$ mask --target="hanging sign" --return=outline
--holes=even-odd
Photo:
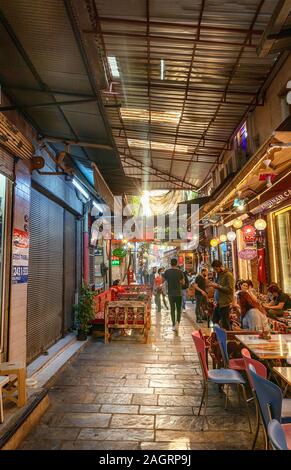
[[[28,268],[29,246],[29,237],[27,232],[19,229],[14,229],[13,234],[13,241],[12,264],[12,284],[27,283],[28,281]]]
[[[111,265],[114,266],[119,266],[120,264],[120,260],[118,259],[114,259],[111,261]]]
[[[251,260],[257,257],[257,250],[255,249],[246,249],[239,251],[239,257],[244,260]]]
[[[122,248],[117,248],[113,250],[113,256],[120,258],[124,258],[126,256],[127,252],[127,250]]]

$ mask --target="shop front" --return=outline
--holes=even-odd
[[[270,276],[270,280],[278,283],[284,292],[291,294],[291,174],[282,180],[281,184],[270,193],[268,199],[261,200],[260,209],[266,214],[269,252]]]
[[[291,293],[291,174],[288,174],[270,189],[260,196],[258,205],[250,210],[255,215],[257,219],[265,221],[265,229],[260,232],[262,244],[266,251],[261,255],[265,258],[261,263],[266,272],[267,283],[277,282],[284,292]],[[258,256],[258,261],[260,264],[260,256]],[[257,270],[260,272],[260,265]]]
[[[4,159],[4,152],[0,150],[1,161],[0,184],[0,362],[5,360],[7,351],[8,312],[9,290],[10,255],[11,223],[11,206],[12,184],[10,177],[13,173],[13,159],[6,154]]]

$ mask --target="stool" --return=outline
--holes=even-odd
[[[5,362],[0,364],[0,375],[4,375],[8,376],[8,383],[7,387],[3,391],[3,400],[9,400],[17,404],[18,407],[23,407],[26,403],[26,366],[22,363]],[[17,396],[15,396],[15,392],[17,392]]]
[[[9,382],[9,377],[3,376],[0,375],[0,423],[3,423],[4,419],[3,406],[2,392],[2,388]]]

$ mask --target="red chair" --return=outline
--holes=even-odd
[[[204,402],[204,412],[201,431],[203,430],[206,417],[208,400],[208,383],[213,383],[219,385],[236,385],[238,389],[241,387],[243,391],[243,395],[245,400],[247,415],[249,423],[250,431],[252,433],[250,419],[248,409],[248,404],[246,399],[245,390],[245,380],[239,372],[234,370],[228,369],[217,369],[209,370],[207,366],[206,357],[206,349],[205,344],[198,331],[194,331],[192,334],[192,338],[194,342],[198,356],[202,373],[203,381],[203,391],[198,413],[198,416],[200,416],[201,410]]]

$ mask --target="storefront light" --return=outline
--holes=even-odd
[[[73,184],[83,196],[87,199],[91,198],[90,197],[88,193],[78,181],[74,178],[73,178],[72,182]]]
[[[236,239],[236,233],[233,231],[229,231],[227,234],[227,240],[232,242],[233,241]]]
[[[233,223],[234,228],[239,229],[242,227],[243,223],[241,219],[235,219]]]
[[[212,247],[216,247],[218,244],[218,243],[217,239],[211,239],[210,244]]]
[[[254,224],[255,228],[260,231],[265,229],[267,225],[267,224],[265,220],[260,218],[261,219],[257,219]]]

